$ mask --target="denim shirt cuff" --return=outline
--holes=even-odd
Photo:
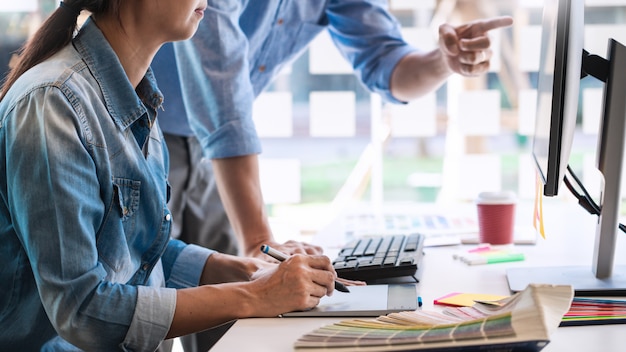
[[[200,279],[205,266],[205,264],[210,255],[215,252],[215,251],[196,245],[190,244],[185,247],[176,260],[172,268],[171,276],[168,281],[168,287],[181,288],[194,287],[199,285]]]
[[[203,138],[199,137],[199,141],[204,151],[205,156],[211,159],[232,157],[255,154],[258,154],[262,152],[261,143],[257,134],[253,123],[245,120],[231,121],[219,128],[207,137]],[[197,134],[199,136],[203,134]]]
[[[406,104],[406,102],[396,99],[391,92],[391,77],[393,72],[401,59],[407,55],[418,50],[411,46],[406,45],[397,48],[386,55],[380,64],[383,68],[376,76],[371,78],[371,82],[365,82],[367,86],[373,87],[372,90],[382,96],[385,101],[395,104]]]
[[[148,351],[152,351],[156,350],[161,342],[165,339],[170,328],[173,320],[176,304],[176,290],[169,288],[159,288],[143,286],[137,286],[138,291],[137,304],[134,312],[132,321],[125,339],[123,343],[125,350]]]

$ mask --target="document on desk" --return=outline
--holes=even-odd
[[[417,289],[415,284],[383,284],[384,285],[350,286],[350,293],[346,293],[335,291],[332,296],[326,296],[322,298],[319,305],[311,310],[294,312],[283,314],[282,317],[343,316],[349,317],[360,316],[367,316],[374,317],[390,313],[417,309],[418,305]]]
[[[429,247],[466,244],[479,244],[477,215],[473,213],[452,212],[448,213],[418,213],[397,211],[378,214],[364,212],[347,214],[342,218],[342,224],[345,232],[351,236],[359,237],[364,235],[379,234],[392,234],[412,232],[419,232],[425,236],[424,246]],[[532,226],[515,226],[514,244],[535,244],[537,239],[537,233]]]

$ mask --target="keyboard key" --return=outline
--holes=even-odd
[[[360,256],[364,255],[364,253],[369,243],[369,239],[362,239],[364,240],[360,241],[356,248],[354,250],[352,254],[354,256]]]
[[[371,239],[369,244],[367,248],[364,253],[364,255],[368,255],[372,256],[376,253],[379,246],[382,241],[382,238],[375,238]]]

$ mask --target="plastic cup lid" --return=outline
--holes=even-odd
[[[476,200],[476,204],[512,204],[516,203],[516,196],[514,192],[510,191],[494,191],[490,192],[481,192],[478,196]]]

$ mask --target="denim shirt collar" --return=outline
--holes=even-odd
[[[101,88],[107,110],[117,125],[122,129],[126,129],[146,113],[153,119],[154,115],[146,110],[146,105],[154,111],[160,107],[163,101],[163,96],[157,86],[152,70],[148,70],[136,89],[133,88],[116,54],[102,33],[93,20],[89,18],[82,27],[78,35],[74,38],[73,43],[76,49],[83,58]]]

